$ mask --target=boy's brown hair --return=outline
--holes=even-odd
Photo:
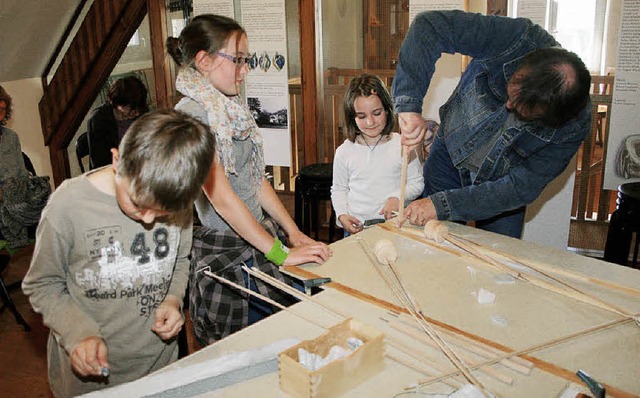
[[[214,156],[215,140],[208,127],[194,118],[182,112],[174,110],[161,110],[145,114],[133,123],[125,135],[119,147],[119,160],[117,168],[118,175],[129,180],[131,198],[140,206],[156,206],[168,212],[178,212],[191,206],[211,168]]]

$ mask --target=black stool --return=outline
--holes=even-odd
[[[617,207],[611,217],[605,249],[604,256],[605,261],[611,262],[627,266],[633,234],[636,233],[635,245],[633,253],[632,267],[638,267],[638,252],[640,241],[640,182],[621,184],[618,189]]]
[[[332,173],[332,163],[318,163],[306,166],[300,169],[295,181],[295,221],[302,232],[310,236],[310,232],[313,227],[315,235],[314,239],[318,240],[319,232],[319,211],[320,201],[331,201]],[[335,231],[336,215],[331,205],[331,213],[329,223],[329,242],[333,242]]]

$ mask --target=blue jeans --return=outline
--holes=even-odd
[[[424,198],[434,193],[452,189],[458,189],[463,187],[458,169],[453,164],[442,139],[437,136],[432,145],[429,155],[426,160],[423,167],[423,172],[425,185],[423,193]],[[526,205],[517,209],[504,212],[485,220],[476,220],[475,226],[480,229],[516,238],[521,238],[525,215]],[[458,221],[472,221],[470,220],[455,220]],[[477,203],[474,205],[478,206],[483,204]]]
[[[272,305],[254,296],[250,295],[248,299],[248,324],[251,325],[273,314],[273,309]],[[245,288],[247,288],[254,292],[259,293],[254,278],[250,277],[247,273],[243,272]],[[304,285],[296,279],[292,278],[291,286],[304,293],[305,292]],[[253,259],[252,259],[245,262],[248,268],[253,268]]]
[[[248,324],[251,325],[273,314],[273,310],[272,305],[251,295],[248,298]],[[249,289],[254,292],[259,293],[256,286],[254,278],[250,277],[246,272],[243,272],[245,285],[244,287]],[[251,269],[253,266],[253,259],[244,262]]]

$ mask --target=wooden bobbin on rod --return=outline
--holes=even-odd
[[[438,220],[429,220],[426,224],[423,231],[425,237],[436,242],[441,243],[449,238],[449,231],[447,226]]]
[[[383,264],[394,264],[397,259],[397,252],[395,247],[391,241],[387,239],[381,239],[377,241],[374,247],[374,253],[378,261]]]

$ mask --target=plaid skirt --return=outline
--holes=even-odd
[[[247,326],[249,310],[248,305],[248,294],[216,280],[204,274],[203,270],[208,270],[239,285],[245,286],[245,277],[241,266],[247,261],[253,259],[253,268],[261,271],[282,281],[285,279],[276,266],[268,261],[263,254],[254,248],[232,230],[220,231],[202,227],[194,227],[191,260],[189,298],[189,312],[193,322],[195,335],[201,345],[206,346],[231,334]],[[257,278],[254,278],[258,293],[286,306],[296,303],[296,299]],[[267,217],[261,224],[273,237],[279,229],[273,220]],[[280,310],[274,307],[273,312]]]

